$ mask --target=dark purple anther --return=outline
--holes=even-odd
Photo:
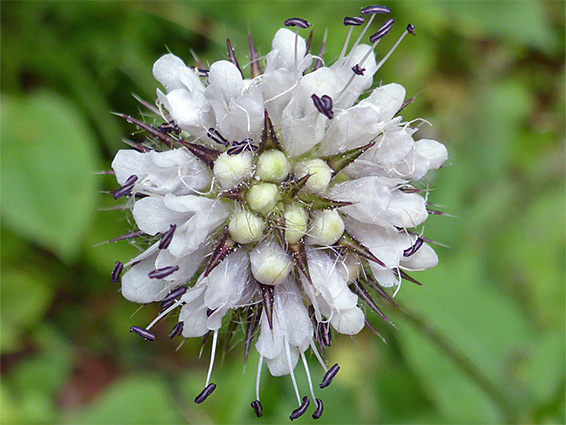
[[[204,389],[194,400],[195,403],[199,404],[205,401],[212,393],[215,389],[216,388],[216,384],[212,383],[207,386]]]
[[[133,332],[144,338],[145,340],[150,341],[155,341],[155,335],[151,332],[144,328],[142,328],[138,326],[133,326],[130,328],[130,332]]]
[[[123,270],[124,266],[120,261],[116,261],[112,274],[112,280],[110,280],[114,283],[120,283],[121,281],[121,274]]]
[[[172,120],[167,123],[162,124],[157,127],[157,130],[162,132],[166,134],[169,133],[173,133],[179,135],[181,131],[181,130],[174,120]]]
[[[176,300],[174,299],[169,299],[167,300],[163,300],[161,303],[161,309],[162,311],[166,310],[174,304]]]
[[[321,335],[322,341],[325,346],[330,347],[331,345],[331,332],[329,324],[326,322],[321,322],[319,325],[319,331]]]
[[[161,279],[166,277],[179,270],[179,266],[169,266],[162,268],[153,270],[153,271],[148,274],[149,278],[154,279]]]
[[[422,246],[424,242],[420,237],[415,241],[414,245],[407,249],[403,252],[404,257],[408,257],[414,255]]]
[[[305,29],[311,26],[311,25],[307,20],[300,18],[289,18],[291,19],[287,19],[284,23],[284,25],[288,27],[292,27],[297,26],[297,27]]]
[[[329,369],[323,378],[323,379],[320,385],[320,388],[324,388],[328,386],[332,381],[340,369],[340,366],[336,363]]]
[[[387,14],[391,12],[391,9],[387,7],[383,6],[374,5],[374,6],[363,7],[361,12],[363,15],[374,14]]]
[[[176,337],[180,335],[182,333],[184,325],[184,322],[180,321],[182,322],[179,322],[174,326],[169,334],[169,338],[171,339]]]
[[[176,225],[172,224],[169,229],[164,233],[163,234],[158,246],[160,250],[161,249],[167,249],[170,244],[173,237],[173,235],[176,229]]]
[[[263,416],[262,409],[262,405],[260,401],[258,400],[251,402],[251,407],[253,408],[255,413],[258,418]]]
[[[210,71],[207,69],[198,68],[197,71],[199,77],[208,77]]]
[[[227,155],[232,155],[239,154],[246,150],[248,150],[252,152],[258,150],[259,146],[253,143],[253,139],[249,138],[246,138],[241,141],[234,140],[232,143],[232,147],[227,150]]]
[[[215,142],[219,144],[227,147],[229,144],[228,140],[223,137],[216,129],[212,127],[208,129],[207,134],[208,137]]]
[[[304,396],[301,404],[300,407],[293,411],[291,415],[290,414],[290,419],[293,420],[298,418],[302,416],[306,411],[307,410],[310,403],[308,396]]]
[[[355,75],[363,76],[365,71],[366,71],[366,68],[361,68],[359,64],[357,64],[351,68]]]
[[[241,143],[246,145],[250,150],[254,151],[258,149],[259,147],[253,143],[253,139],[249,138],[244,138]]]
[[[358,26],[362,25],[365,21],[366,20],[362,17],[345,17],[344,20],[344,25],[347,26]]]
[[[209,75],[209,70],[207,69],[202,68],[198,68],[194,66],[189,66],[190,69],[194,71],[197,75],[199,77],[208,77]],[[200,67],[205,65],[198,61]]]
[[[370,43],[374,43],[382,38],[389,33],[395,21],[393,19],[389,19],[377,32],[370,37]]]
[[[162,301],[162,303],[172,301],[181,296],[185,294],[187,290],[187,286],[180,286],[174,290],[169,293]]]
[[[138,178],[136,175],[131,175],[119,189],[113,192],[113,195],[114,199],[118,199],[130,193],[134,186]]]
[[[215,309],[213,309],[207,308],[206,314],[208,318],[209,317],[217,310]]]
[[[319,419],[322,416],[323,410],[324,409],[322,400],[318,398],[315,398],[316,406],[317,406],[315,411],[312,416],[314,420],[315,419]]]
[[[415,35],[415,26],[411,24],[410,23],[407,27],[407,31],[412,35]]]
[[[311,97],[313,101],[314,105],[318,111],[324,115],[329,119],[331,119],[334,117],[334,113],[332,109],[333,105],[333,101],[329,96],[325,95],[318,97],[315,93]]]

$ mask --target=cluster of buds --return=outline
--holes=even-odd
[[[121,115],[148,135],[142,142],[126,141],[133,149],[119,150],[111,166],[121,187],[113,192],[116,199],[127,199],[138,229],[114,240],[141,238],[149,243],[139,255],[125,263],[117,262],[111,280],[120,284],[124,298],[137,303],[161,303],[162,311],[148,327],[131,326],[131,331],[152,342],[156,336],[150,331],[156,322],[176,310],[178,319],[169,337],[212,337],[211,359],[204,389],[194,400],[200,404],[217,388],[211,380],[220,331],[225,323],[233,333],[236,323],[245,323],[245,359],[254,343],[259,355],[255,401],[250,404],[261,417],[260,380],[264,362],[273,376],[290,375],[299,407],[289,416],[292,420],[302,416],[313,402],[315,419],[323,414],[323,402],[315,393],[305,352],[310,349],[326,374],[319,387],[327,387],[339,370],[338,364],[328,367],[324,356],[333,332],[349,335],[358,334],[366,325],[377,333],[363,312],[368,307],[388,321],[378,305],[377,297],[391,303],[403,280],[418,282],[407,273],[436,266],[438,258],[422,233],[422,225],[428,216],[426,190],[414,183],[448,159],[445,147],[435,140],[413,138],[417,130],[399,114],[407,104],[404,87],[392,83],[372,89],[362,101],[359,97],[373,86],[374,76],[405,36],[415,32],[410,24],[393,47],[378,63],[373,50],[392,29],[395,22],[390,18],[369,39],[371,45],[361,43],[375,18],[391,12],[387,7],[373,6],[362,9],[362,17],[346,17],[343,24],[350,28],[342,52],[331,66],[323,60],[325,41],[318,56],[311,53],[312,31],[307,41],[298,34],[311,24],[300,18],[289,19],[275,35],[270,52],[261,60],[250,35],[250,64],[241,68],[228,39],[228,59],[215,62],[208,69],[199,60],[194,68],[170,53],[155,62],[152,73],[166,91],[157,90],[156,105],[137,99],[157,116],[153,125],[126,115]],[[308,379],[308,397],[299,389],[294,372],[300,358]],[[354,28],[366,24],[356,41],[349,43]]]

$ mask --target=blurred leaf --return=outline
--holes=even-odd
[[[421,385],[428,393],[430,398],[435,405],[438,416],[434,422],[447,424],[460,423],[502,423],[502,417],[493,402],[453,363],[428,339],[413,329],[408,328],[403,330],[402,348],[410,363],[421,381]]]
[[[545,16],[544,3],[536,0],[506,1],[496,0],[498,1],[441,1],[427,2],[427,7],[431,9],[428,13],[439,15],[446,14],[451,27],[462,33],[473,36],[495,36],[522,45],[536,48],[547,53],[554,52],[558,46],[558,37],[553,32]]]
[[[526,354],[532,333],[516,302],[493,289],[493,284],[483,270],[478,256],[469,251],[453,260],[444,260],[437,268],[427,271],[426,281],[432,283],[424,288],[406,285],[403,292],[403,302],[424,317],[424,321],[440,331],[440,335],[468,357],[478,370],[492,381],[499,383],[499,392],[511,398],[519,392],[516,365],[516,357],[522,358]],[[456,366],[450,357],[424,336],[404,325],[400,337],[404,351],[415,372],[421,379],[424,387],[434,394],[434,400],[449,422],[498,422],[502,420],[501,413],[496,408],[497,401],[484,392],[485,388],[478,387],[476,382]]]
[[[516,147],[515,141],[519,134],[532,107],[532,95],[519,79],[509,79],[492,85],[477,87],[480,91],[477,101],[477,113],[475,126],[472,130],[473,138],[477,140],[471,147],[475,164],[475,173],[480,175],[484,182],[488,182],[497,178],[504,172],[506,167],[512,162],[513,152]]]
[[[2,378],[2,381],[0,381],[0,385],[2,389],[0,392],[0,423],[5,424],[12,423],[16,423],[18,416],[18,409],[11,391]]]
[[[564,283],[564,263],[565,245],[563,232],[556,229],[564,229],[564,211],[565,197],[563,187],[558,186],[552,190],[533,199],[525,210],[521,211],[513,222],[507,225],[506,231],[502,235],[498,247],[500,251],[504,251],[508,254],[501,257],[498,267],[502,276],[506,276],[514,282],[528,295],[528,308],[533,311],[535,319],[543,326],[564,329],[565,290]]]
[[[11,396],[11,411],[16,412],[11,423],[43,423],[48,424],[58,422],[59,412],[57,405],[57,396],[72,369],[72,352],[68,344],[57,330],[46,325],[41,325],[32,335],[38,353],[29,357],[24,361],[17,364],[10,372],[3,388],[9,389]]]
[[[559,392],[564,384],[565,374],[565,367],[564,363],[565,355],[565,336],[563,330],[559,330],[555,332],[542,334],[534,341],[525,378],[531,383],[532,397],[531,401],[533,405],[543,404],[559,396]]]
[[[34,332],[33,337],[38,349],[38,354],[29,357],[26,362],[19,364],[11,374],[11,379],[16,387],[22,390],[37,392],[54,401],[56,396],[63,386],[72,368],[72,348],[62,334],[56,329],[43,324]]]
[[[29,329],[35,324],[41,322],[54,294],[50,284],[50,277],[40,272],[28,269],[22,270],[12,268],[2,272],[2,285],[0,285],[2,319],[0,323],[0,350],[3,354],[17,350],[19,346],[21,333]]]
[[[125,378],[110,387],[105,393],[82,412],[71,416],[67,422],[74,424],[177,424],[186,422],[179,415],[164,380],[152,375],[137,374],[138,376]]]
[[[42,92],[21,99],[4,96],[2,112],[2,181],[1,185],[3,200],[1,210],[5,223],[15,232],[53,251],[64,260],[72,260],[78,254],[77,249],[92,217],[96,197],[95,166],[94,141],[82,118],[67,101],[55,94],[47,92]]]

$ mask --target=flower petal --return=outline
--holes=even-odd
[[[406,93],[405,88],[399,84],[393,83],[375,88],[370,96],[366,99],[378,108],[380,112],[379,117],[379,121],[390,121],[402,106]]]
[[[231,99],[235,99],[241,95],[244,88],[243,78],[237,67],[232,63],[225,60],[221,60],[212,64],[209,74],[209,88],[218,89],[226,102],[229,103]]]
[[[250,283],[250,273],[249,254],[243,250],[239,250],[227,256],[216,268],[214,268],[207,277],[203,279],[207,287],[204,302],[208,308],[213,310],[222,307],[232,308],[238,306],[246,288]]]
[[[187,213],[173,211],[165,206],[164,198],[160,196],[150,196],[136,201],[133,208],[133,217],[140,230],[149,235],[154,235],[167,231],[172,224],[179,226],[186,221]]]
[[[414,254],[408,257],[404,257],[401,262],[402,267],[408,270],[415,270],[413,271],[423,270],[434,267],[438,264],[438,257],[436,253],[432,247],[425,242]]]
[[[335,328],[337,332],[347,335],[354,335],[360,332],[363,328],[365,324],[365,317],[363,312],[358,306],[350,309],[344,310],[334,313],[330,321],[331,325]]]
[[[153,279],[149,278],[148,274],[155,269],[155,255],[131,267],[122,277],[122,293],[124,297],[130,301],[144,304],[162,300],[168,293],[171,287],[164,279]]]
[[[117,182],[122,186],[131,175],[135,175],[138,177],[138,181],[142,180],[147,174],[152,165],[149,156],[144,153],[130,149],[128,150],[123,149],[118,151],[112,163],[112,169],[114,170]]]
[[[267,74],[275,70],[280,70],[282,69],[290,71],[298,70],[302,71],[302,66],[305,68],[309,65],[304,66],[304,63],[300,68],[296,66],[305,58],[306,50],[306,41],[300,36],[296,36],[295,32],[289,30],[285,28],[282,28],[277,31],[272,43],[272,49],[270,53],[268,53],[266,60],[267,64],[265,72]]]
[[[178,89],[186,89],[193,93],[204,91],[204,87],[194,71],[187,67],[181,59],[172,54],[166,54],[155,62],[153,68],[153,74],[156,80],[160,82],[168,92]]]

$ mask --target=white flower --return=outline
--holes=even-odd
[[[156,128],[125,115],[125,119],[147,131],[152,143],[140,143],[137,150],[119,150],[111,166],[121,187],[113,193],[116,199],[126,196],[138,230],[119,239],[145,235],[150,245],[127,264],[117,263],[111,279],[121,283],[124,297],[138,303],[162,302],[163,311],[147,328],[130,328],[148,340],[156,339],[149,329],[172,310],[180,309],[178,322],[170,336],[198,337],[213,334],[212,357],[204,391],[194,400],[200,404],[216,387],[210,382],[219,333],[224,317],[247,321],[246,357],[259,328],[256,348],[260,355],[257,376],[257,399],[251,405],[260,417],[259,381],[264,360],[273,376],[291,375],[299,406],[290,419],[303,415],[312,399],[316,407],[313,418],[321,417],[323,404],[315,394],[304,352],[310,348],[326,372],[321,388],[327,386],[340,368],[336,365],[328,369],[319,352],[330,345],[331,328],[338,333],[355,336],[367,323],[363,308],[370,307],[384,317],[369,291],[377,285],[398,290],[403,279],[415,280],[406,272],[435,266],[439,258],[420,235],[428,213],[426,199],[413,182],[444,163],[448,157],[444,145],[430,139],[414,140],[416,130],[399,115],[404,105],[405,88],[393,83],[372,89],[374,76],[391,52],[378,63],[373,52],[380,39],[390,31],[394,21],[389,20],[370,38],[372,46],[355,41],[348,51],[351,30],[365,21],[361,18],[345,18],[351,29],[340,58],[329,66],[311,53],[298,30],[311,24],[296,17],[285,22],[297,30],[280,29],[276,34],[262,71],[252,42],[251,78],[246,78],[234,57],[211,64],[209,71],[189,66],[170,53],[157,60],[152,71],[165,90],[157,90],[157,108],[143,102],[165,121]],[[293,372],[300,358],[305,369],[311,397],[302,397]],[[377,14],[390,12],[386,7],[372,6],[361,11],[371,17],[365,31]],[[399,40],[415,29],[409,25]],[[388,299],[384,289],[376,292]]]

